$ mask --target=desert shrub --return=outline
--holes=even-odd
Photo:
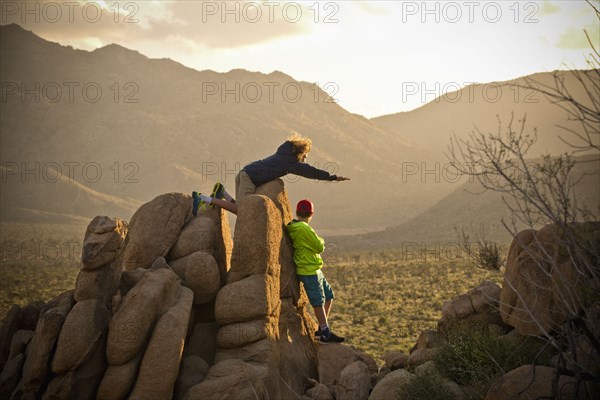
[[[464,321],[454,325],[447,334],[447,340],[435,360],[437,367],[442,374],[461,385],[474,385],[487,388],[494,379],[513,369],[526,364],[549,365],[549,355],[545,348],[543,343],[530,339],[509,335],[499,335],[491,331],[486,323],[468,321]]]
[[[482,268],[492,271],[500,271],[500,269],[503,265],[505,261],[503,255],[501,247],[496,243],[489,241],[485,240],[480,243],[479,251],[477,251],[476,258],[478,265]]]
[[[428,371],[427,372],[419,373],[408,383],[402,386],[398,390],[399,398],[415,400],[447,400],[448,394],[445,387],[443,386],[445,381],[439,374]]]

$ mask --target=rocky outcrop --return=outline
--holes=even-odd
[[[282,181],[275,181],[260,189],[264,195],[249,196],[240,202],[234,247],[225,212],[219,209],[204,210],[196,217],[191,216],[192,198],[176,192],[159,196],[140,208],[129,223],[103,216],[93,218],[85,233],[80,270],[74,290],[62,294],[44,306],[36,303],[23,309],[14,306],[0,328],[0,360],[5,364],[0,379],[0,397],[15,399],[93,399],[106,400],[129,399],[289,398],[303,395],[317,376],[317,348],[312,338],[316,325],[305,309],[308,302],[295,274],[291,245],[283,224],[291,218],[291,211]],[[356,364],[345,372],[340,387],[347,393],[364,392],[366,377],[364,364]]]
[[[464,294],[454,298],[443,305],[442,310],[442,316],[438,323],[438,331],[442,332],[446,331],[459,321],[467,320],[472,321],[480,321],[485,323],[498,325],[503,328],[509,329],[500,317],[499,307],[501,288],[497,285],[491,282],[483,282],[477,287]]]
[[[210,369],[205,380],[191,388],[185,398],[190,400],[209,398],[246,398],[243,393],[251,393],[251,398],[290,398],[304,393],[308,387],[308,378],[317,378],[317,357],[312,335],[316,326],[306,312],[307,296],[302,292],[294,270],[293,280],[286,276],[287,292],[283,292],[281,257],[284,233],[284,217],[292,214],[281,181],[274,181],[258,189],[267,195],[252,195],[240,200],[235,233],[235,241],[227,283],[217,294],[214,309],[215,318],[219,328],[216,339],[217,347],[214,365]],[[224,373],[226,367],[233,369],[248,380],[245,384],[232,383],[230,375]],[[287,262],[288,268],[294,263],[291,257]]]
[[[518,398],[524,400],[533,400],[541,398],[572,399],[591,400],[596,398],[598,391],[593,391],[584,384],[576,388],[577,382],[575,377],[561,376],[556,384],[556,392],[553,387],[555,376],[555,369],[550,367],[529,365],[524,365],[507,373],[494,382],[487,393],[485,400],[509,400]],[[579,395],[575,395],[577,388]]]
[[[586,257],[580,250],[574,249],[565,238],[565,233],[556,225],[548,225],[538,231],[532,230],[525,230],[516,235],[509,249],[500,302],[501,316],[506,323],[516,328],[519,333],[542,336],[560,327],[565,320],[580,314],[583,306],[582,300],[587,292],[591,293],[600,291],[600,282],[592,276],[598,276],[598,272],[587,268],[578,268],[572,263],[572,258]],[[577,232],[581,239],[586,241],[591,249],[600,249],[600,222],[572,225],[570,229]],[[579,266],[585,265],[580,258]],[[592,259],[587,261],[593,265]]]

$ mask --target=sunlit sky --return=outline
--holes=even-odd
[[[153,58],[170,58],[194,69],[224,72],[239,68],[266,73],[279,70],[298,80],[318,83],[328,91],[348,111],[371,117],[414,109],[444,93],[474,82],[487,82],[511,79],[532,73],[570,67],[585,68],[585,55],[590,53],[590,47],[583,30],[587,30],[596,47],[600,44],[600,27],[592,6],[581,0],[545,1],[283,1],[83,1],[78,5],[65,1],[13,1],[1,0],[1,24],[16,23],[46,39],[89,51],[114,42]],[[415,93],[407,94],[407,87],[420,89]],[[592,0],[592,4],[600,9],[600,1]]]

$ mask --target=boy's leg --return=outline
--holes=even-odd
[[[325,306],[324,304],[325,314],[328,319],[331,310],[332,302],[335,297],[334,293],[332,289],[324,275],[323,274],[322,282],[323,290],[325,298]]]
[[[328,317],[330,313],[332,302],[331,298],[330,300],[327,300],[324,306],[325,317],[328,318]]]
[[[328,326],[327,317],[326,312],[323,306],[313,306],[313,309],[316,317],[318,321],[320,327]]]
[[[212,204],[220,207],[237,215],[238,209],[237,203],[233,203],[222,199],[212,198],[211,203]]]

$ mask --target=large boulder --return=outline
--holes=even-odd
[[[505,327],[499,312],[499,306],[500,294],[502,289],[494,283],[490,282],[484,282],[475,288],[470,290],[465,294],[457,296],[444,304],[442,308],[442,316],[438,323],[438,331],[444,333],[456,323],[463,320],[476,321],[480,321]]]
[[[125,247],[120,261],[123,269],[128,270],[139,268],[148,268],[157,257],[165,257],[178,238],[183,226],[191,216],[193,202],[191,196],[178,193],[162,194],[140,207],[133,215],[129,225],[129,232],[125,241]]]
[[[112,314],[100,301],[93,299],[77,302],[68,315],[63,325],[57,342],[56,351],[51,364],[53,372],[57,374],[65,374],[76,369],[80,366],[91,356],[103,334]]]
[[[279,279],[279,248],[282,236],[282,226],[281,215],[271,200],[267,196],[250,195],[240,201],[238,216],[235,231],[235,244],[231,262],[232,266],[228,278],[228,282],[233,283],[255,274],[271,274],[276,273]]]
[[[78,275],[75,288],[75,298],[77,302],[94,299],[101,301],[105,306],[109,306],[114,295],[118,289],[122,272],[118,263],[114,261],[109,264],[105,265],[100,268],[90,271],[82,269]]]
[[[567,234],[559,226],[551,224],[544,227],[538,231],[526,230],[516,235],[509,249],[503,286],[500,298],[500,310],[503,320],[508,324],[515,327],[520,334],[541,336],[558,328],[568,319],[581,313],[583,305],[582,300],[589,293],[599,292],[600,288],[600,280],[591,278],[598,276],[599,271],[597,265],[590,268],[582,268],[583,263],[575,266],[571,260],[583,257],[581,252],[573,246],[572,242],[566,238]],[[577,234],[581,243],[586,242],[590,249],[600,249],[600,222],[591,222],[584,224],[572,224],[569,229]]]
[[[114,262],[118,260],[119,252],[122,248],[128,229],[126,222],[119,219],[113,219],[106,216],[97,216],[91,221],[86,230],[82,251],[82,270],[90,271]]]
[[[21,327],[22,311],[21,307],[15,304],[9,310],[0,327],[0,372],[8,359],[12,338],[15,333]]]
[[[64,375],[56,375],[50,382],[42,398],[44,400],[68,400],[72,399],[91,400],[95,400],[98,387],[106,368],[106,360],[105,351],[106,335],[103,334],[87,360],[75,370],[71,371]]]
[[[181,287],[180,295],[176,304],[160,317],[153,331],[152,336],[143,357],[138,377],[132,393],[129,397],[131,399],[150,400],[154,399],[159,400],[171,398],[178,374],[184,346],[193,299],[193,293],[189,288]]]
[[[281,237],[280,250],[279,254],[280,274],[281,298],[293,298],[296,303],[306,300],[306,295],[303,291],[301,294],[300,284],[296,274],[296,267],[293,258],[293,245],[285,227],[294,217],[292,211],[284,184],[281,179],[276,179],[260,186],[256,190],[256,194],[263,195],[269,197],[280,211],[284,234]]]
[[[152,327],[159,316],[176,302],[179,285],[177,281],[177,275],[170,269],[161,268],[146,272],[137,284],[127,293],[116,313],[110,321],[107,346],[107,358],[110,365],[120,365],[124,364],[136,356],[139,351],[143,350],[152,331]]]
[[[74,291],[70,290],[58,296],[49,302],[42,310],[33,336],[27,348],[25,362],[23,368],[23,372],[22,389],[25,396],[34,397],[39,393],[40,389],[46,381],[50,363],[51,354],[55,346],[65,320],[75,303],[74,296]]]
[[[212,219],[215,225],[214,235],[214,249],[212,253],[216,260],[221,274],[221,286],[225,285],[227,281],[228,271],[230,270],[231,260],[233,249],[233,244],[231,232],[229,224],[228,212],[219,208],[205,210],[201,215],[208,218]]]
[[[198,251],[203,251],[207,253],[212,254],[214,250],[215,243],[216,227],[214,220],[206,216],[200,215],[198,217],[190,219],[183,228],[176,241],[170,250],[167,258],[172,261],[186,256]]]
[[[575,397],[574,390],[577,383],[575,378],[562,375],[559,379],[556,386],[557,393],[553,391],[553,386],[555,379],[555,372],[554,368],[544,366],[524,365],[506,373],[495,381],[488,390],[485,400],[510,400],[514,399],[527,400],[534,400],[542,398],[554,398],[564,400],[590,400],[597,399],[598,388],[593,388],[583,384],[579,388],[579,395]]]
[[[186,256],[170,262],[171,268],[184,280],[184,284],[194,292],[194,303],[198,304],[211,302],[214,299],[221,286],[220,272],[215,258],[210,254],[204,251],[197,251]]]
[[[109,365],[98,388],[97,396],[97,400],[118,400],[126,398],[132,389],[136,379],[143,354],[141,351],[138,355],[123,365]]]

